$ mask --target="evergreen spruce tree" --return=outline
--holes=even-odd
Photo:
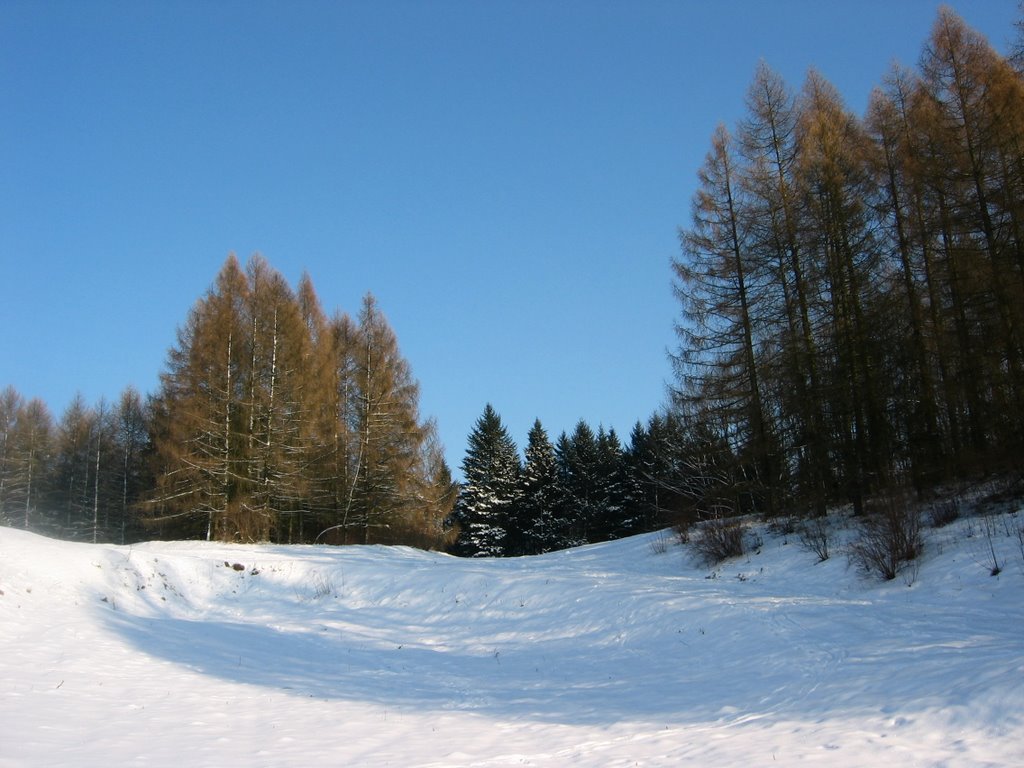
[[[460,528],[455,547],[456,554],[470,556],[504,556],[506,552],[509,518],[516,500],[519,486],[520,465],[517,448],[494,408],[488,403],[469,437],[467,452],[462,465],[464,480],[456,502],[454,517]]]
[[[683,513],[692,494],[693,477],[685,462],[687,439],[684,423],[675,410],[651,415],[646,426],[638,422],[632,430],[630,444],[623,456],[625,479],[624,524],[633,532],[650,531],[662,526],[684,522]]]
[[[597,439],[591,427],[584,421],[580,419],[570,437],[563,432],[557,443],[556,450],[560,476],[564,491],[562,504],[568,524],[569,534],[568,546],[576,546],[590,542],[592,530],[599,506],[600,495],[599,484],[599,465]]]
[[[622,446],[614,429],[606,429],[601,425],[596,438],[597,457],[595,506],[590,535],[590,541],[604,541],[622,537],[628,533],[624,523],[625,491],[624,476],[625,470]]]
[[[525,462],[520,481],[518,502],[515,506],[519,547],[515,554],[538,554],[559,549],[565,546],[566,521],[561,516],[561,494],[555,450],[539,418],[530,430],[525,451]]]
[[[653,517],[652,506],[647,503],[644,481],[649,440],[649,436],[642,422],[637,421],[630,434],[630,442],[623,452],[623,527],[631,533],[654,529],[647,527],[647,521]]]

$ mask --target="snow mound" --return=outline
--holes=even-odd
[[[911,576],[885,583],[864,578],[840,554],[820,563],[793,538],[759,528],[750,532],[759,544],[749,555],[707,570],[667,534],[654,534],[537,557],[502,560],[466,560],[399,547],[296,547],[157,542],[127,547],[60,542],[0,527],[0,766],[212,765],[233,762],[265,766],[360,764],[365,766],[628,765],[994,765],[1024,764],[1024,559],[1010,534],[1019,519],[1008,516],[1001,535],[983,537],[968,519],[929,534],[925,558]],[[987,566],[993,540],[1005,566],[996,577]]]

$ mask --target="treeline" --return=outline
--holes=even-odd
[[[822,512],[828,503],[850,503],[859,512],[873,495],[911,486],[922,493],[944,482],[1019,470],[1024,440],[1024,81],[1019,56],[1004,58],[951,11],[941,10],[916,71],[895,68],[873,95],[863,120],[851,114],[834,88],[814,71],[796,95],[767,66],[759,69],[746,96],[747,113],[732,133],[722,125],[715,131],[692,206],[692,223],[681,232],[682,254],[673,266],[681,308],[675,412],[700,450],[686,461],[705,478],[705,506],[723,511]]]
[[[0,524],[16,526],[64,538],[125,543],[143,536],[139,504],[152,485],[151,443],[146,406],[138,392],[128,387],[114,406],[104,401],[90,408],[79,395],[71,402],[56,425],[45,403],[38,399],[26,400],[10,385],[0,393]]]
[[[688,490],[676,484],[676,479],[686,474],[675,465],[682,436],[679,422],[671,416],[653,416],[646,426],[639,423],[631,431],[629,445],[623,446],[614,430],[599,427],[596,433],[585,421],[579,421],[571,434],[563,432],[553,443],[539,420],[530,428],[523,458],[496,410],[488,403],[469,436],[466,455],[462,465],[463,479],[449,525],[458,533],[451,551],[462,556],[508,556],[531,555],[594,542],[604,541],[654,529],[677,519]]]
[[[42,401],[25,401],[10,387],[0,400],[0,522],[64,537],[122,542],[143,538],[200,538],[239,541],[358,543],[403,543],[426,547],[444,546],[451,535],[442,526],[453,505],[456,490],[431,421],[419,418],[418,386],[399,351],[395,335],[372,297],[367,296],[356,321],[343,314],[325,316],[308,275],[294,289],[259,256],[252,257],[244,270],[233,255],[227,259],[210,290],[192,308],[169,355],[158,392],[146,401],[129,389],[114,408],[102,403],[91,408],[76,398],[56,425]]]

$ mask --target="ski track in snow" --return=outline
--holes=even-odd
[[[928,550],[916,576],[883,584],[857,573],[840,553],[822,564],[791,540],[759,527],[760,549],[712,570],[696,565],[686,550],[656,534],[531,558],[469,561],[405,548],[244,546],[193,542],[156,542],[127,547],[65,543],[0,527],[0,766],[221,765],[499,766],[842,765],[973,766],[1024,765],[1024,559],[1009,536],[999,540],[1007,567],[990,577],[976,531],[961,523],[929,533]]]

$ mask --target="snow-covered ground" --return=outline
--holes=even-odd
[[[760,550],[710,571],[667,535],[656,534],[527,559],[465,560],[403,548],[240,546],[187,542],[153,543],[128,547],[63,543],[0,527],[0,766],[531,766],[1024,765],[1024,562],[1017,539],[999,531],[994,538],[1006,567],[991,577],[987,541],[975,521],[962,521],[928,533],[927,553],[916,574],[885,583],[858,574],[840,553],[822,564],[794,540],[759,528]]]

